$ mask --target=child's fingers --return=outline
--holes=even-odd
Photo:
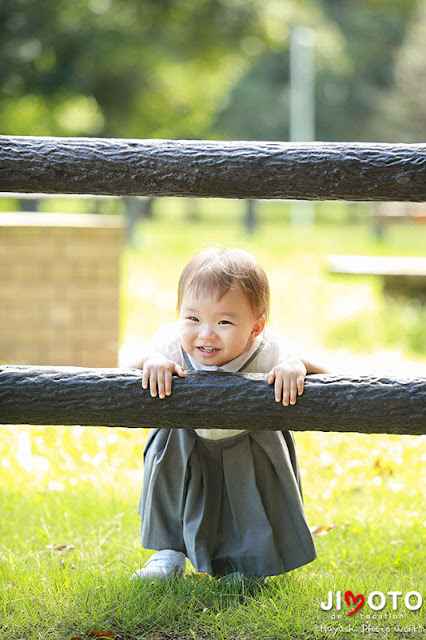
[[[166,381],[167,372],[161,370],[157,372],[157,390],[159,398],[163,399],[165,397],[165,393]]]
[[[180,365],[176,365],[173,371],[170,369],[161,370],[163,369],[154,367],[151,369],[148,367],[144,367],[142,378],[142,387],[149,390],[152,397],[157,397],[157,395],[162,399],[171,394],[172,388],[172,373],[177,373],[179,376],[184,377],[185,373],[183,369]]]
[[[304,389],[304,380],[305,380],[304,376],[299,376],[297,379],[297,388],[298,394],[300,397],[303,393]]]
[[[164,381],[164,391],[166,396],[170,396],[171,395],[172,385],[172,373],[171,371],[167,371],[165,372]],[[160,394],[160,398],[164,397],[164,394],[162,397]]]
[[[287,377],[284,381],[283,387],[283,391],[282,402],[284,406],[288,406],[290,398],[290,381]]]
[[[180,376],[181,377],[185,377],[185,373],[183,368],[179,365],[178,366],[176,363],[174,372]]]
[[[157,374],[155,369],[152,370],[145,366],[143,370],[142,383],[142,388],[147,390],[149,386],[150,394],[153,398],[157,396]]]
[[[148,368],[146,367],[143,368],[142,383],[142,387],[143,389],[147,389],[150,376],[150,373]]]
[[[293,405],[296,403],[297,391],[297,379],[291,378],[290,382],[289,395],[290,404]]]
[[[166,371],[164,381],[164,386],[165,394],[166,396],[170,396],[172,391],[172,373],[176,373],[177,374],[181,377],[185,377],[185,373],[182,367],[181,366],[176,364],[173,370],[173,372],[168,370]],[[160,395],[160,398],[165,397]]]
[[[276,402],[280,402],[282,397],[283,389],[283,380],[281,376],[277,376],[275,379],[274,391],[275,393],[275,400]]]
[[[157,395],[157,380],[158,376],[157,372],[154,370],[150,372],[149,383],[150,393],[151,397],[156,397]]]

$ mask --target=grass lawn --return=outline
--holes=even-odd
[[[425,626],[423,611],[407,611],[402,600],[393,612],[390,599],[382,611],[370,611],[366,605],[352,617],[347,616],[349,609],[322,611],[319,602],[326,601],[329,590],[368,595],[374,591],[424,592],[424,505],[422,497],[422,438],[416,437],[297,433],[298,450],[302,467],[307,514],[310,525],[323,528],[323,535],[315,536],[319,557],[312,564],[266,583],[230,587],[215,579],[195,576],[189,566],[186,579],[165,587],[129,583],[129,576],[150,554],[139,547],[136,508],[141,481],[141,457],[145,432],[103,428],[53,427],[2,427],[0,598],[0,626],[2,639],[84,637],[93,630],[113,630],[125,638],[331,638],[422,638],[421,633],[400,634],[397,627]],[[375,632],[348,635],[343,629],[364,624],[394,629],[386,635]]]
[[[233,586],[207,576],[198,576],[189,565],[185,579],[166,585],[142,585],[129,582],[130,575],[151,553],[140,548],[136,510],[142,479],[142,454],[146,431],[92,427],[53,427],[1,426],[0,433],[0,636],[1,640],[62,639],[97,637],[93,632],[103,630],[127,640],[248,639],[421,639],[425,637],[424,605],[416,611],[406,607],[403,596],[412,591],[425,594],[424,563],[425,514],[424,509],[425,464],[424,437],[323,433],[297,433],[296,438],[303,478],[306,511],[310,525],[316,529],[317,560],[303,568],[260,584],[255,581]],[[122,341],[145,341],[161,323],[174,320],[175,292],[180,270],[191,255],[201,247],[212,244],[237,245],[254,252],[270,276],[273,303],[270,324],[284,332],[289,340],[330,361],[332,367],[352,372],[417,375],[425,371],[425,307],[410,300],[393,301],[384,299],[379,281],[373,278],[349,279],[329,276],[324,265],[328,253],[407,255],[424,255],[424,237],[411,227],[390,229],[385,241],[378,243],[365,223],[334,225],[331,204],[327,222],[314,228],[292,227],[282,220],[277,202],[265,207],[257,233],[248,237],[241,228],[242,204],[206,202],[200,221],[188,224],[183,200],[157,203],[156,217],[140,226],[136,235],[137,246],[123,255]],[[365,596],[365,605],[351,617],[343,596],[348,591]],[[387,596],[383,609],[370,609],[366,598],[376,590]],[[330,592],[341,592],[342,608],[321,609]],[[401,592],[394,609],[389,591]],[[416,595],[412,595],[407,605],[416,606]],[[381,596],[376,595],[371,604],[377,605]]]

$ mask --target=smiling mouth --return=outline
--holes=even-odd
[[[210,347],[206,347],[200,346],[198,347],[197,347],[201,352],[211,354],[209,353],[214,353],[220,350],[218,348]]]

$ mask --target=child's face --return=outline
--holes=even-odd
[[[253,340],[263,330],[265,323],[265,316],[257,317],[249,302],[247,297],[240,288],[230,288],[219,301],[215,295],[196,296],[187,292],[183,297],[180,313],[180,340],[185,351],[203,365],[214,366],[223,366],[249,349]]]

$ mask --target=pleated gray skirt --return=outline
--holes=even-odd
[[[264,576],[281,574],[315,560],[316,552],[304,513],[299,470],[293,438],[291,432],[271,431],[245,432],[229,439],[209,440],[199,437],[194,430],[180,429],[153,429],[149,432],[144,454],[144,480],[139,507],[141,518],[141,541],[144,548],[156,550],[169,549],[183,552],[198,571],[218,576],[237,571],[247,575]]]

